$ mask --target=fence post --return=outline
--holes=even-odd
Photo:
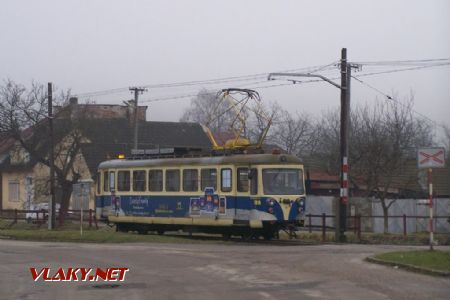
[[[47,216],[47,219],[46,216],[46,211],[43,209],[39,210],[42,212],[42,224],[45,224],[48,218],[48,214]],[[47,212],[48,213],[48,210]]]
[[[312,224],[311,213],[308,214],[309,226],[309,233],[312,233]]]
[[[324,242],[326,239],[326,214],[324,213],[322,213],[322,241]]]
[[[59,219],[60,227],[64,225],[65,219],[65,214],[64,212],[66,211],[62,211],[60,208],[59,215]]]
[[[406,214],[403,214],[403,235],[405,239],[407,235],[407,227],[406,218]]]
[[[16,209],[14,209],[14,223],[17,224],[18,216],[18,210]]]
[[[92,209],[89,209],[89,228],[93,227],[92,226]]]
[[[95,213],[93,219],[94,217],[94,224],[95,222],[96,229],[98,229],[98,225],[96,216]]]

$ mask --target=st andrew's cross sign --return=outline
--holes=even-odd
[[[418,151],[418,156],[417,160],[418,168],[441,168],[445,167],[445,149],[443,148],[420,148]]]

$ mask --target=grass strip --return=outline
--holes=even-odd
[[[366,259],[367,261],[401,268],[406,270],[440,276],[450,276],[450,251],[440,251],[436,250],[432,251],[426,250],[422,250],[418,251],[403,251],[383,253]]]

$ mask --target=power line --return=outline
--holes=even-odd
[[[355,78],[377,75],[382,74],[392,73],[422,69],[440,66],[450,65],[450,63],[444,63],[440,64],[426,66],[422,66],[406,68],[390,70],[373,72],[360,74],[351,76]],[[302,84],[322,82],[324,80],[318,79],[311,80],[307,80],[303,81],[298,80],[294,80],[290,83],[277,84],[257,86],[247,85],[243,86],[261,89],[276,87],[283,86],[298,84]],[[147,99],[140,102],[155,102],[173,100],[186,98],[193,97],[197,96],[199,94],[183,94],[153,99]],[[258,82],[253,83],[255,84],[262,83],[267,83],[267,81],[262,81]],[[336,80],[341,77],[332,77],[331,80]],[[217,92],[212,92],[211,95]]]
[[[247,75],[236,76],[202,80],[169,83],[155,84],[141,85],[142,87],[154,89],[159,88],[168,88],[188,86],[206,84],[215,84],[231,82],[242,81],[247,81],[255,79],[261,79],[266,77],[269,72],[264,73],[259,73]],[[90,92],[80,93],[73,95],[82,98],[93,96],[105,95],[110,94],[129,91],[128,90],[128,87],[118,88]],[[287,72],[303,70],[309,70],[309,72],[315,72],[329,68],[333,67],[336,63],[334,62],[328,64],[315,66],[305,67],[287,70],[282,72]]]
[[[362,65],[387,66],[385,65],[401,65],[410,64],[408,65],[421,64],[435,62],[441,62],[445,61],[450,62],[450,58],[440,58],[438,59],[429,59],[413,60],[409,60],[379,61],[375,61],[357,62],[353,62],[351,63]]]
[[[397,103],[398,104],[404,107],[406,107],[406,105],[405,104],[386,93],[380,90],[356,77],[352,75],[351,77],[353,78],[361,84],[373,90],[387,98],[387,99]],[[438,123],[427,116],[411,108],[412,111],[418,115],[419,115],[425,119],[426,119],[434,124],[439,126],[439,124]]]
[[[373,72],[361,74],[360,74],[356,77],[362,77],[375,75],[382,74],[394,73],[399,72],[415,70],[429,68],[441,66],[445,66],[450,65],[450,62],[446,63],[444,63],[429,65],[421,66],[406,68],[390,70]]]
[[[143,87],[156,88],[164,88],[203,85],[248,81],[266,77],[268,73],[258,73],[260,74],[247,75],[221,78],[217,79],[204,80],[184,82],[163,84],[147,85]],[[372,72],[359,74],[351,77],[356,78],[384,74],[415,70],[450,65],[450,61],[443,63],[438,63],[405,68]],[[319,80],[310,80],[302,81],[294,80],[290,83],[255,86],[253,84],[266,83],[268,82],[266,80],[262,81],[253,82],[249,84],[242,84],[237,86],[242,86],[263,89],[289,85],[321,82],[323,80],[317,79]],[[307,67],[288,70],[285,72],[289,72],[299,70],[311,70],[307,73],[313,73],[318,72],[327,73],[336,66],[335,62],[332,63],[320,66]],[[199,93],[190,93],[151,99],[145,99],[140,102],[155,102],[173,100],[187,98],[197,96]],[[81,94],[77,94],[77,96],[84,95],[98,96],[111,94],[119,92],[128,92],[128,88],[118,88],[114,89],[94,92]],[[448,59],[436,59],[432,60],[420,60],[425,62],[443,61]],[[339,77],[329,78],[335,80],[341,78]],[[366,62],[362,62],[362,64],[369,64]],[[397,61],[400,62],[409,62],[407,61]],[[417,60],[413,62],[419,62]]]

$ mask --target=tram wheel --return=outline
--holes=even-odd
[[[158,229],[157,232],[158,235],[163,235],[165,231],[161,229]]]

